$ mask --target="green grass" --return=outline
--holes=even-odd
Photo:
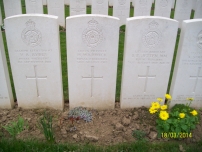
[[[0,152],[52,152],[65,152],[69,151],[86,152],[138,152],[176,152],[180,151],[179,149],[179,145],[182,145],[186,152],[201,152],[202,150],[202,142],[199,142],[194,144],[190,144],[188,145],[183,143],[175,142],[156,143],[140,142],[128,143],[110,146],[96,146],[88,144],[50,144],[46,142],[41,142],[34,140],[25,140],[27,141],[18,140],[2,139],[0,142]]]
[[[64,99],[66,101],[68,101],[69,97],[68,94],[68,90],[67,65],[66,43],[66,36],[65,32],[60,32],[60,42],[61,52],[62,72],[63,85]],[[118,58],[117,73],[117,77],[116,96],[116,101],[120,101],[121,81],[122,75],[123,55],[124,50],[125,30],[125,26],[121,26],[123,27],[120,27],[119,42],[119,51]],[[14,87],[10,65],[9,58],[6,41],[5,37],[5,33],[3,31],[3,36],[5,47],[6,54],[7,60],[10,76],[12,88],[15,100],[16,100],[16,96],[15,92]],[[179,33],[176,40],[176,43],[173,61],[172,68],[170,76],[170,79],[168,87],[167,92],[169,92],[171,82],[173,71],[175,61],[175,57],[176,57],[179,39],[179,35],[180,37]],[[0,1],[1,9],[3,18],[5,18],[4,8],[3,5],[3,1]],[[68,17],[69,15],[69,6],[65,6],[65,17]],[[25,4],[24,0],[22,0],[22,11],[24,15],[26,11],[25,8]],[[134,8],[131,4],[130,15],[131,18],[133,16]],[[113,10],[112,7],[109,7],[108,14],[111,16],[113,14]],[[87,14],[91,14],[91,8],[89,5],[87,8]],[[151,15],[153,16],[154,12],[154,8],[155,6],[153,3],[151,11]],[[47,6],[44,6],[44,14],[47,14]],[[171,18],[174,18],[174,10],[172,10],[171,13]],[[194,15],[194,11],[192,11],[191,16],[192,19]]]

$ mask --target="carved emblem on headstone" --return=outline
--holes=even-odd
[[[159,25],[158,24],[156,21],[152,21],[149,25],[149,29],[147,29],[143,36],[143,41],[146,47],[152,48],[156,47],[159,43],[161,39],[161,35],[162,35],[159,29],[158,28]]]
[[[104,0],[97,0],[98,5],[99,4],[103,4]]]
[[[166,7],[168,4],[168,0],[161,0],[160,3],[161,8],[162,7]]]
[[[33,20],[28,20],[30,21],[26,22],[26,27],[22,32],[21,37],[24,42],[29,46],[33,47],[38,46],[41,44],[42,38],[41,32],[36,29],[35,26],[35,22],[31,21]]]
[[[93,48],[97,46],[98,44],[102,42],[103,38],[103,36],[101,28],[100,29],[99,24],[96,20],[92,19],[92,20],[88,22],[88,27],[87,29],[83,31],[82,37],[84,42],[90,47]]]
[[[140,5],[142,6],[146,6],[147,2],[147,0],[139,0]]]
[[[120,5],[124,5],[126,2],[126,0],[118,0]]]
[[[197,44],[200,49],[202,49],[202,31],[198,34],[197,39]]]

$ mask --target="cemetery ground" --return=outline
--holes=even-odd
[[[61,28],[60,31],[62,68],[63,80],[63,87],[65,102],[65,107],[63,111],[52,110],[48,109],[25,110],[17,107],[17,102],[14,110],[0,110],[0,151],[186,151],[202,151],[202,119],[200,122],[192,133],[192,138],[179,139],[159,138],[156,137],[157,134],[156,129],[155,116],[150,114],[147,108],[144,107],[124,110],[120,108],[119,102],[120,98],[121,78],[123,57],[124,43],[125,28],[123,25],[120,29],[118,63],[116,97],[116,105],[114,110],[97,110],[89,109],[93,115],[93,121],[88,123],[81,120],[73,123],[77,130],[71,132],[72,123],[68,118],[68,113],[69,109],[68,104],[68,98],[67,69],[65,29]],[[53,127],[56,144],[47,144],[44,136],[39,127],[38,121],[43,115],[45,111],[53,117]],[[17,136],[17,140],[10,140],[11,137],[7,131],[2,127],[14,121],[16,121],[19,115],[28,122],[28,128],[26,129]],[[15,100],[16,99],[9,60],[5,37],[5,33],[3,33],[5,47],[14,96]],[[144,141],[140,142],[138,139],[134,138],[132,134],[136,130],[146,135],[140,138]],[[65,12],[65,16],[69,16],[69,7],[66,7]],[[179,38],[179,33],[178,36],[175,49],[176,51],[177,49]],[[202,110],[198,109],[200,117],[202,115]],[[109,9],[109,14],[112,14],[112,9]],[[44,7],[44,12],[47,13],[46,7]],[[86,10],[90,13],[90,7]],[[23,7],[23,12],[25,12],[25,8]],[[133,10],[130,13],[132,17]],[[173,14],[172,12],[171,18],[173,18]]]

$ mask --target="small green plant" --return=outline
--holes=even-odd
[[[160,137],[160,136],[164,138],[190,138],[192,137],[192,133],[191,132],[196,126],[199,122],[199,116],[197,111],[190,107],[191,104],[194,99],[192,98],[187,98],[188,102],[189,100],[190,102],[186,104],[178,104],[174,105],[169,111],[168,108],[172,98],[169,94],[166,94],[166,102],[167,104],[161,106],[160,103],[163,100],[160,98],[158,98],[156,102],[152,102],[152,104],[149,110],[151,114],[157,114],[157,116],[158,116],[156,121],[157,125],[158,136]]]
[[[4,129],[8,131],[11,136],[15,139],[16,139],[16,135],[20,134],[23,130],[28,128],[28,126],[27,122],[25,122],[23,118],[19,116],[17,121],[12,122],[8,125],[6,126],[2,126]]]
[[[39,124],[39,125],[42,130],[47,141],[52,143],[55,142],[55,139],[52,126],[52,116],[50,114],[44,113],[43,117],[41,119],[40,117]]]
[[[144,131],[140,130],[134,130],[132,134],[134,138],[135,138],[139,141],[146,141],[145,137],[146,135],[146,133]]]

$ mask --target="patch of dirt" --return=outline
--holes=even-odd
[[[29,128],[17,136],[18,139],[28,139],[32,138],[37,139],[40,141],[45,141],[45,138],[42,132],[39,128],[38,119],[43,116],[44,111],[50,113],[53,117],[53,126],[55,138],[57,143],[89,143],[97,145],[109,145],[121,143],[126,142],[134,142],[136,139],[132,135],[133,130],[140,130],[146,132],[146,139],[151,142],[168,141],[174,140],[175,139],[161,138],[157,138],[156,126],[156,116],[149,113],[147,108],[144,107],[131,109],[120,109],[120,105],[117,101],[114,110],[95,110],[89,109],[92,113],[93,117],[93,121],[87,124],[84,120],[79,120],[73,124],[77,129],[74,131],[70,131],[70,128],[72,128],[72,122],[68,118],[69,105],[66,102],[64,111],[53,110],[47,109],[39,109],[27,110],[15,107],[14,109],[10,110],[0,110],[0,136],[10,137],[9,133],[5,129],[1,127],[6,125],[13,121],[16,121],[19,115],[28,121]],[[193,132],[193,137],[179,140],[188,143],[196,142],[200,140],[202,136],[202,119]],[[202,117],[202,112],[198,112]]]

